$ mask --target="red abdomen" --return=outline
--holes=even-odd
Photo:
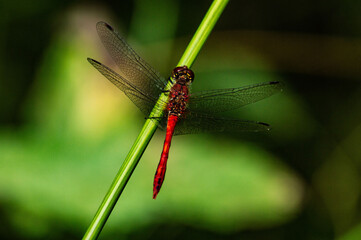
[[[165,176],[167,162],[172,138],[176,124],[179,118],[184,114],[188,100],[188,87],[185,83],[181,84],[177,82],[170,91],[169,97],[169,101],[167,107],[168,115],[168,119],[166,133],[166,137],[164,143],[163,150],[161,156],[161,158],[156,171],[153,186],[153,199],[155,199],[160,190],[164,180]]]
[[[155,175],[153,186],[153,199],[155,199],[163,183],[165,176],[166,168],[169,152],[171,141],[173,135],[174,129],[178,120],[178,116],[173,115],[169,115],[168,117],[168,121],[166,133],[166,136],[160,161],[157,168]]]

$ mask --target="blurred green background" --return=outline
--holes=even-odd
[[[292,1],[230,1],[209,39],[192,67],[196,75],[192,90],[201,90],[234,87],[269,81],[283,81],[287,86],[282,93],[227,114],[232,117],[266,122],[272,125],[272,131],[265,133],[234,135],[190,135],[175,137],[171,149],[166,180],[157,199],[152,200],[152,183],[164,139],[164,132],[157,131],[136,169],[101,234],[100,239],[336,239],[344,240],[361,239],[361,204],[360,200],[361,160],[361,1],[350,0]],[[76,1],[52,0],[19,1],[1,0],[0,8],[0,239],[81,239],[122,162],[145,121],[139,110],[115,87],[102,76],[85,59],[91,57],[117,70],[98,38],[95,28],[96,21],[105,21],[112,25],[144,59],[167,77],[178,61],[212,1],[169,0],[103,1]]]

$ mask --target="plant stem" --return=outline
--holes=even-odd
[[[190,68],[194,61],[200,50],[217,21],[224,9],[228,2],[228,0],[214,0],[208,11],[202,21],[191,41],[186,49],[177,66],[182,66],[186,65]]]
[[[166,107],[164,103],[167,102],[167,94],[161,94],[161,95],[158,101],[146,122],[123,163],[106,195],[83,238],[84,240],[97,239],[109,216],[126,185],[131,175],[134,170],[154,133],[157,128],[157,122],[154,117],[159,117],[163,115],[163,111]],[[210,33],[228,1],[229,0],[214,0],[207,13],[196,32],[177,66],[181,66],[185,65],[189,67],[192,65],[202,46]],[[165,90],[169,90],[173,84],[169,81],[165,89]]]

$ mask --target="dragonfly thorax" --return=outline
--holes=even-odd
[[[188,87],[190,85],[194,78],[194,73],[186,66],[180,66],[182,67],[177,67],[173,69],[172,74],[172,79],[175,80],[175,83],[171,89],[169,95],[169,99],[167,107],[168,113],[168,115],[174,115],[179,116],[183,115],[186,109],[189,96],[189,92]]]
[[[177,82],[171,89],[170,91],[168,104],[167,109],[168,111],[168,115],[175,115],[179,116],[183,115],[186,109],[189,96],[188,85],[184,84],[181,84]]]

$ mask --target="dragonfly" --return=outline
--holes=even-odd
[[[149,116],[156,104],[161,94],[168,94],[167,100],[163,104],[163,115],[159,117],[155,117],[158,123],[158,127],[166,131],[166,135],[160,160],[155,175],[153,185],[153,200],[157,197],[165,178],[167,164],[172,137],[174,135],[214,132],[223,132],[266,131],[270,129],[270,125],[262,122],[233,119],[222,117],[221,113],[239,108],[248,104],[253,103],[270,96],[282,90],[282,83],[277,81],[263,83],[242,87],[203,91],[191,93],[189,88],[194,79],[194,72],[186,66],[179,66],[174,68],[169,79],[173,84],[170,90],[165,90],[168,80],[160,75],[161,74],[143,60],[111,26],[104,22],[98,22],[96,28],[99,36],[103,44],[119,68],[120,72],[118,73],[99,62],[90,58],[87,59],[94,67],[112,83],[117,87],[147,116]]]

